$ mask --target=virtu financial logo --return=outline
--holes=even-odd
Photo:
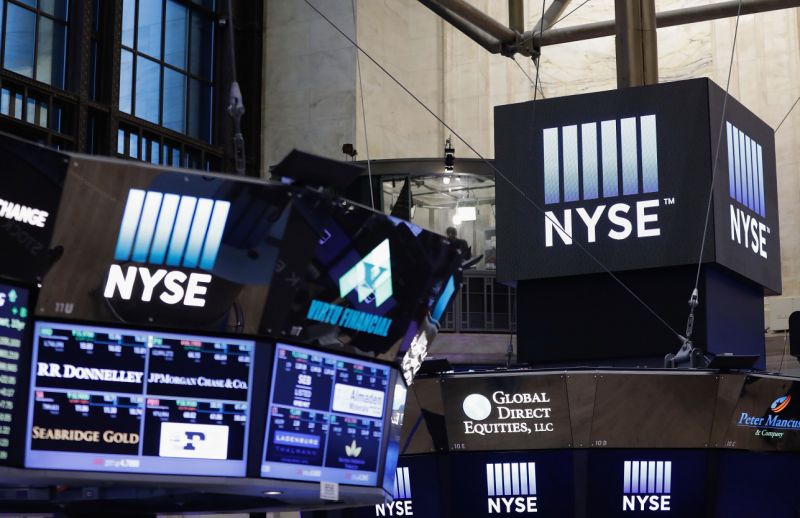
[[[598,226],[603,218],[609,222],[600,226],[607,229],[608,238],[621,241],[635,234],[637,238],[659,236],[658,215],[652,211],[659,206],[660,198],[637,200],[633,205],[622,202],[607,204],[604,200],[623,196],[658,193],[658,168],[656,115],[641,116],[543,129],[542,134],[543,144],[544,204],[550,205],[597,200],[604,201],[589,210],[585,207],[564,208],[562,218],[553,211],[545,211],[545,247],[553,247],[555,233],[565,245],[572,245],[573,225],[577,219],[585,226],[585,232],[575,237],[588,243],[596,243]],[[577,214],[578,218],[573,218],[573,211]]]
[[[730,211],[731,239],[765,259],[768,257],[766,247],[766,236],[771,232],[763,220],[766,216],[762,146],[729,122],[726,122],[726,131],[728,158],[729,186],[730,198],[750,210],[745,210],[731,202],[729,206]]]
[[[130,189],[118,235],[114,257],[115,261],[140,263],[161,266],[181,267],[188,269],[212,270],[218,254],[230,207],[230,202],[205,198]],[[104,292],[105,298],[114,298],[118,292],[121,299],[128,300],[132,298],[137,277],[142,281],[139,293],[143,302],[150,302],[156,287],[163,283],[163,289],[158,298],[166,304],[182,303],[187,306],[203,307],[205,303],[206,284],[213,278],[210,274],[193,272],[188,275],[182,271],[163,268],[152,269],[142,266],[128,266],[124,272],[121,265],[111,264]]]
[[[376,307],[380,306],[393,295],[390,250],[389,240],[385,239],[343,275],[339,278],[340,296],[344,299],[351,291],[356,290],[358,301],[363,302],[372,296]]]

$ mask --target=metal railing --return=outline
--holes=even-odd
[[[440,332],[504,333],[516,332],[516,289],[497,282],[494,270],[467,270],[464,274],[460,291],[444,315],[440,323]]]

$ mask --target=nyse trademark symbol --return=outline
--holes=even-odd
[[[674,205],[676,204],[675,199],[674,197],[665,197],[664,199],[663,197],[664,205]]]

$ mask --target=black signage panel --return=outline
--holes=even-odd
[[[260,473],[262,477],[308,481],[331,481],[351,485],[376,486],[382,485],[381,470],[384,461],[393,469],[398,453],[397,436],[402,425],[401,415],[405,392],[402,387],[396,387],[397,373],[388,366],[291,345],[279,343],[276,347],[263,453]]]
[[[27,378],[26,367],[29,345],[29,293],[27,289],[0,283],[0,464],[21,464],[24,439],[24,396],[26,389],[23,381]]]
[[[713,515],[713,501],[708,498],[707,474],[708,452],[700,450],[660,450],[635,449],[627,450],[592,451],[589,455],[588,474],[587,516],[655,516],[704,517]]]
[[[573,485],[572,452],[567,450],[543,452],[500,452],[459,454],[453,455],[450,463],[452,516],[482,517],[487,516],[541,516],[556,517],[573,516]]]
[[[752,376],[746,376],[738,401],[732,414],[721,446],[730,448],[745,449],[759,451],[800,451],[800,384],[795,380],[788,378]]]
[[[712,143],[720,142],[714,190],[714,217],[716,256],[717,262],[753,280],[773,293],[780,293],[782,289],[780,253],[779,217],[777,187],[775,132],[769,125],[757,117],[733,97],[726,96],[724,90],[709,81],[709,93]],[[719,121],[724,121],[721,135]]]
[[[177,474],[245,475],[255,343],[249,340],[183,335],[40,321],[35,327],[25,466],[33,468]]]
[[[503,279],[540,279],[604,272],[603,265],[611,271],[637,270],[697,263],[701,243],[721,117],[719,92],[706,78],[536,101],[497,107],[495,114],[495,163],[503,175],[497,179],[498,276]],[[773,138],[764,123],[736,102],[729,102],[716,179],[715,200],[703,262],[719,262],[773,291],[780,291],[779,255]]]
[[[45,274],[49,266],[58,256],[58,252],[51,251],[50,244],[69,157],[50,148],[0,134],[0,154],[3,162],[0,187],[0,271],[6,277],[25,282],[34,282]]]
[[[441,387],[444,404],[448,446],[449,450],[520,450],[571,447],[572,440],[565,377],[559,374],[533,376],[504,374],[441,378]]]
[[[393,359],[397,352],[422,339],[427,318],[442,313],[459,280],[454,278],[461,262],[456,248],[441,236],[408,223],[350,203],[335,203],[328,217],[322,217],[309,199],[298,199],[288,220],[286,234],[290,237],[283,246],[261,326],[261,332],[305,343],[317,344],[351,352],[361,351],[375,354],[384,359]]]

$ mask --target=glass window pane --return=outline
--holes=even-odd
[[[164,71],[164,82],[163,105],[162,117],[163,121],[162,125],[166,128],[183,133],[186,131],[185,126],[186,119],[185,115],[186,107],[186,76],[178,72],[165,68]]]
[[[190,72],[193,74],[198,75],[206,79],[211,80],[211,75],[213,68],[213,27],[211,21],[208,17],[193,12],[191,18],[191,29]]]
[[[136,61],[135,106],[134,116],[159,124],[160,91],[161,87],[160,80],[160,66],[155,62],[137,55]]]
[[[64,89],[66,52],[66,24],[55,22],[45,17],[39,17],[39,38],[37,48],[36,79],[43,82],[48,83],[58,88]]]
[[[187,47],[188,27],[189,17],[187,8],[177,3],[173,0],[167,0],[166,10],[165,43],[164,50],[166,62],[181,69],[186,70],[187,66]]]
[[[177,167],[181,166],[180,165],[180,151],[177,147],[172,150],[172,166]]]
[[[43,127],[48,127],[48,105],[44,103],[40,103],[39,108],[39,125]]]
[[[138,28],[137,50],[144,53],[159,59],[161,58],[162,7],[163,3],[161,0],[140,0],[139,5],[137,30]]]
[[[160,164],[160,159],[159,155],[160,147],[158,142],[154,140],[151,142],[150,157],[150,162],[153,164]]]
[[[209,85],[196,80],[190,80],[190,85],[188,117],[189,127],[188,134],[192,137],[211,143],[211,114],[212,90]]]
[[[13,116],[18,119],[22,119],[23,101],[23,97],[21,93],[16,93],[14,101],[14,111]]]
[[[68,8],[68,0],[40,0],[40,9],[57,18],[63,20],[67,20]]]
[[[33,70],[36,16],[33,12],[9,3],[7,13],[6,37],[4,53],[4,68],[28,77],[33,77]]]
[[[34,8],[36,7],[36,0],[17,0],[20,2],[19,3],[27,5]]]
[[[132,89],[133,67],[133,54],[125,50],[121,50],[120,75],[119,111],[130,114],[132,113]]]
[[[121,127],[118,131],[117,149],[117,153],[123,155],[125,154],[125,132]]]
[[[123,15],[121,40],[122,44],[130,48],[134,48],[135,11],[136,0],[123,0]]]
[[[52,129],[60,133],[62,132],[62,120],[63,110],[61,106],[55,105],[53,108],[53,116],[52,125],[51,129]]]
[[[11,95],[9,89],[3,88],[0,92],[0,114],[8,116],[10,112],[10,99]]]
[[[36,101],[32,98],[28,98],[26,101],[26,109],[25,118],[26,122],[33,124],[35,122],[36,108]]]
[[[138,135],[132,132],[129,135],[129,150],[128,155],[133,158],[138,158]]]

